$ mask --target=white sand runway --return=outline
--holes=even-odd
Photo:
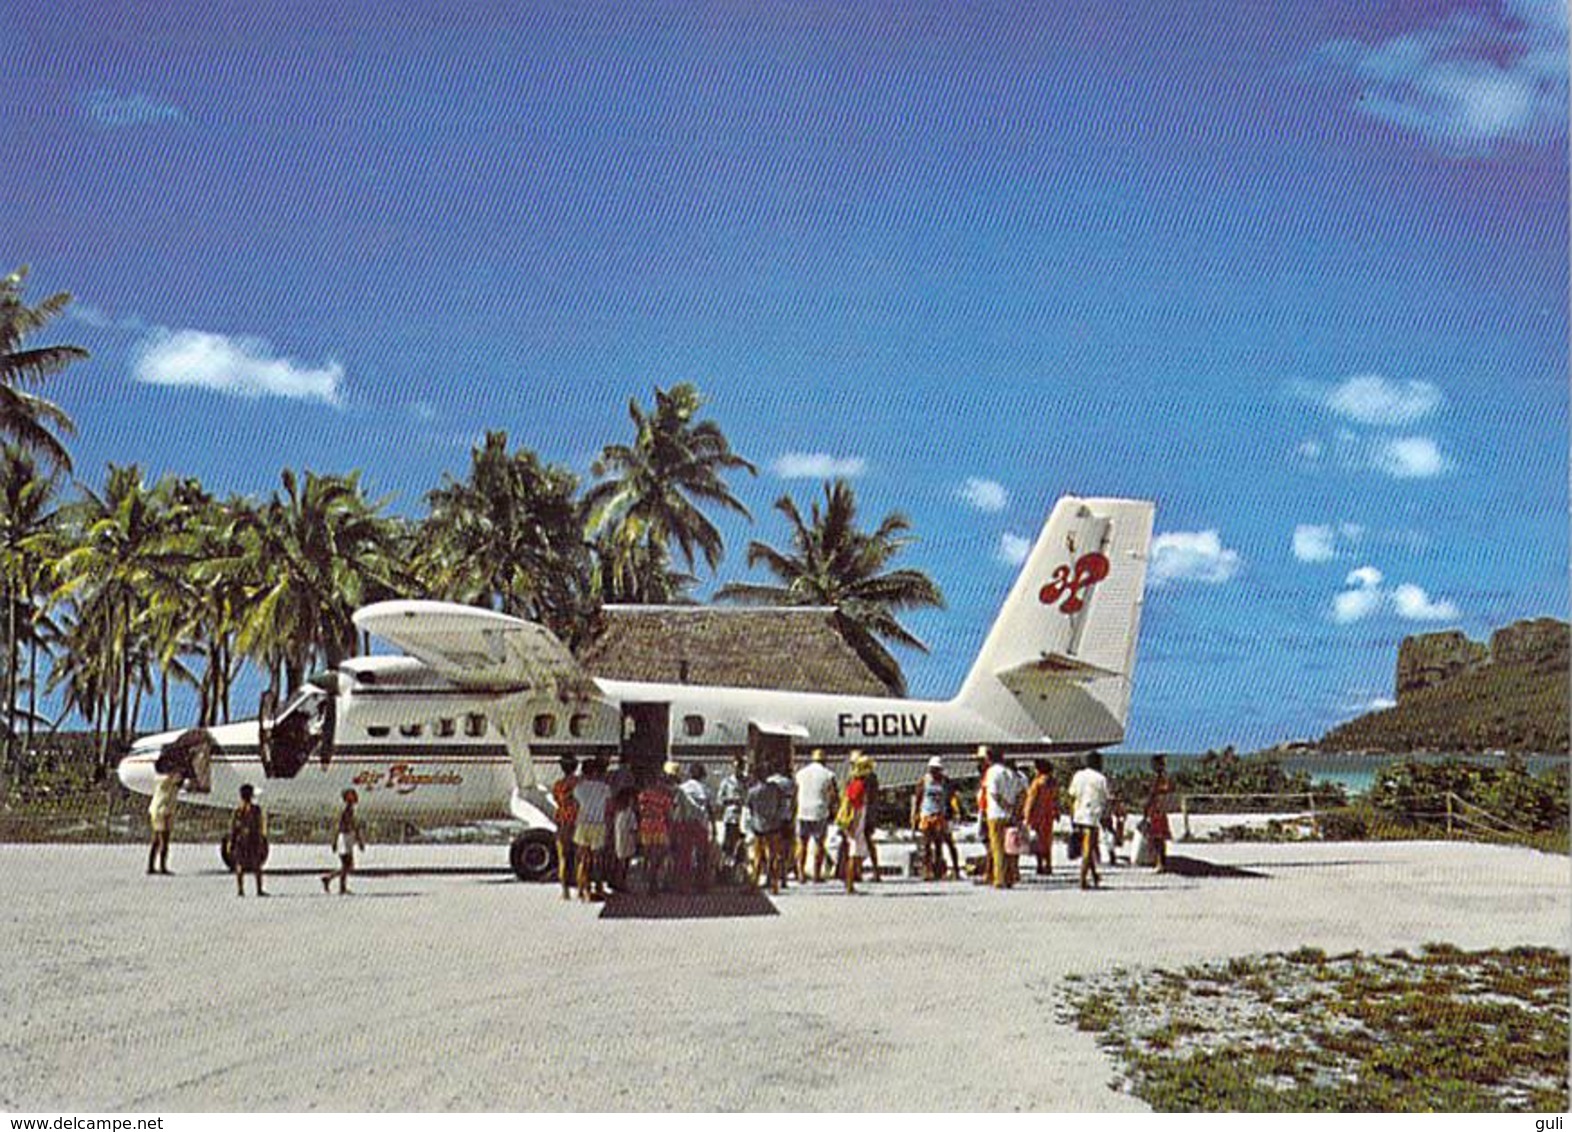
[[[173,879],[142,876],[144,851],[134,846],[0,846],[6,910],[0,941],[0,1108],[87,1111],[644,1109],[1139,1109],[1139,1103],[1106,1087],[1113,1069],[1090,1037],[1053,1019],[1062,977],[1118,965],[1167,965],[1303,946],[1378,951],[1441,940],[1467,948],[1528,944],[1567,947],[1572,914],[1569,859],[1509,848],[1415,843],[1178,846],[1180,855],[1260,873],[1256,878],[1179,877],[1116,869],[1101,892],[1081,893],[1067,873],[1005,894],[954,883],[888,882],[855,899],[810,886],[774,900],[777,915],[602,919],[600,907],[561,902],[555,887],[517,884],[504,874],[418,874],[357,877],[358,897],[328,897],[305,872],[271,877],[272,900],[237,899],[211,848],[177,844]],[[373,847],[368,866],[498,866],[502,847]],[[271,864],[290,870],[329,865],[324,847],[281,846]]]

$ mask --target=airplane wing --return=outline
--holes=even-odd
[[[438,601],[397,600],[377,603],[358,610],[352,617],[357,628],[386,640],[460,686],[489,691],[554,692],[584,699],[599,694],[593,679],[552,632],[539,625],[493,611]]]

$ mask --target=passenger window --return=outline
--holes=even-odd
[[[465,734],[470,737],[484,737],[488,731],[488,723],[487,716],[483,713],[470,713],[465,716]]]
[[[703,735],[705,727],[705,721],[703,715],[691,714],[685,716],[683,722],[685,734],[689,737],[699,737]]]
[[[534,716],[533,727],[535,738],[548,738],[555,734],[557,726],[556,717],[550,713],[542,713]]]
[[[385,725],[373,725],[366,728],[368,736],[375,738],[386,738],[390,733],[390,727]]]
[[[436,721],[435,729],[438,736],[443,738],[452,737],[456,734],[456,721],[449,718],[443,718]]]
[[[409,723],[401,725],[399,729],[401,736],[408,738],[416,738],[421,736],[424,730],[423,725],[419,723]]]
[[[589,725],[589,716],[584,713],[577,713],[570,716],[569,727],[570,734],[576,738],[583,737]]]

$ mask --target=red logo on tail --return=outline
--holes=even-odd
[[[1082,594],[1107,576],[1110,570],[1109,560],[1102,553],[1092,552],[1081,557],[1075,562],[1073,576],[1069,565],[1061,565],[1054,570],[1052,582],[1042,587],[1039,593],[1039,599],[1044,605],[1053,606],[1065,598],[1060,608],[1063,613],[1069,615],[1080,611],[1085,605]]]

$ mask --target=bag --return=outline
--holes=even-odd
[[[1147,835],[1147,831],[1139,829],[1132,842],[1132,863],[1137,866],[1155,866],[1157,862],[1156,848],[1152,839]]]
[[[1073,827],[1071,835],[1067,845],[1067,857],[1072,860],[1080,858],[1082,851],[1082,830],[1078,827]]]
[[[834,823],[842,830],[849,830],[855,821],[855,808],[849,798],[842,796]]]
[[[1015,825],[1009,825],[1004,832],[1003,845],[1005,854],[1009,856],[1020,856],[1023,850],[1023,839],[1020,827]]]

